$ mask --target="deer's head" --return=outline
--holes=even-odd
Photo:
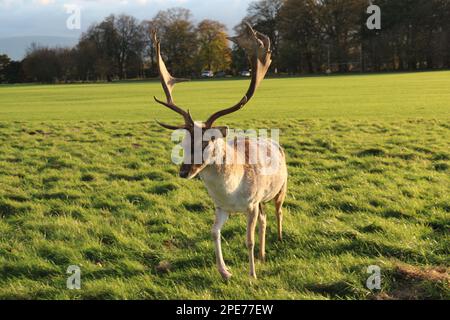
[[[186,111],[175,104],[172,93],[174,87],[176,83],[187,81],[186,79],[180,79],[172,77],[168,71],[161,54],[160,41],[157,36],[156,32],[153,32],[153,40],[156,50],[159,72],[162,86],[166,96],[166,102],[160,101],[155,96],[155,101],[182,116],[185,124],[176,126],[159,122],[157,123],[163,127],[170,130],[186,130],[187,134],[182,144],[184,151],[184,160],[180,170],[180,177],[190,179],[194,178],[197,175],[210,163],[212,154],[209,151],[213,141],[219,137],[225,138],[228,131],[227,127],[218,127],[214,125],[217,120],[222,117],[241,110],[250,100],[264,78],[271,64],[271,46],[270,39],[266,36],[256,31],[247,23],[241,35],[229,39],[243,48],[248,56],[252,70],[252,76],[250,85],[247,92],[239,103],[229,108],[217,112],[210,116],[206,122],[195,122],[190,114],[189,110]]]

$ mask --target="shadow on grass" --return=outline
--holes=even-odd
[[[337,299],[344,297],[351,297],[356,295],[354,288],[348,283],[344,281],[335,281],[337,282],[325,283],[320,284],[312,283],[306,284],[304,288],[307,290],[315,293],[324,295],[330,298]]]
[[[62,272],[55,266],[49,266],[44,264],[36,263],[18,264],[16,263],[12,264],[7,262],[0,265],[0,278],[3,279],[27,278],[31,278],[35,280],[40,279],[48,279],[51,277],[60,275]]]

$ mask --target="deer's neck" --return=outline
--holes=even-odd
[[[201,172],[200,176],[210,192],[213,190],[217,193],[229,193],[234,191],[240,184],[245,173],[243,165],[239,165],[237,160],[240,155],[235,149],[232,144],[227,143],[226,139],[219,139],[214,142],[212,150],[211,151],[214,157],[220,156],[222,161],[214,161]]]

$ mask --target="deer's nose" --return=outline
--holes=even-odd
[[[184,179],[186,179],[188,177],[189,173],[190,172],[185,171],[181,171],[180,173],[180,177]]]
[[[190,168],[186,166],[183,166],[180,171],[180,177],[184,179],[188,178],[190,172]]]

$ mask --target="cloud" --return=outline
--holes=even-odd
[[[0,37],[43,35],[48,36],[77,36],[91,24],[99,21],[111,13],[118,14],[123,13],[132,15],[139,19],[151,19],[158,11],[181,6],[192,10],[195,19],[199,21],[206,18],[218,20],[226,24],[230,29],[244,17],[247,7],[251,0],[0,0]],[[66,23],[68,17],[65,7],[68,3],[81,7],[82,19],[82,31],[67,30]]]
[[[56,1],[52,0],[38,0],[37,2],[42,5],[47,5],[52,4]]]

